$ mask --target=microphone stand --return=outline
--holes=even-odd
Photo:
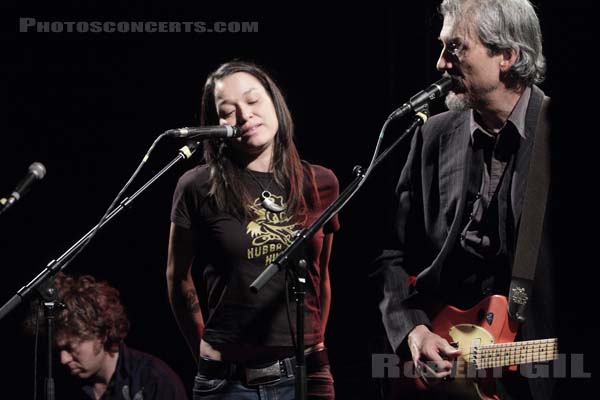
[[[47,280],[65,268],[72,260],[70,258],[87,240],[96,230],[101,228],[119,214],[123,209],[128,208],[135,199],[152,184],[165,173],[181,160],[190,158],[198,146],[199,142],[191,142],[179,150],[179,154],[168,164],[130,197],[125,197],[115,209],[108,215],[104,221],[96,225],[57,259],[51,261],[36,277],[23,287],[9,300],[0,308],[0,321],[27,297],[34,290],[45,283]]]
[[[43,300],[44,314],[46,319],[47,333],[47,373],[44,384],[44,400],[55,400],[55,388],[53,376],[53,332],[54,320],[58,312],[66,306],[58,300],[58,293],[53,281],[47,280],[44,284],[37,288],[37,290],[44,301]]]
[[[71,255],[76,253],[79,248],[86,243],[89,237],[120,213],[123,209],[128,208],[136,198],[160,177],[181,160],[190,158],[197,148],[199,142],[191,142],[186,146],[182,147],[176,157],[130,197],[124,198],[119,205],[108,215],[104,221],[98,224],[88,232],[56,260],[52,260],[33,280],[23,287],[6,303],[0,309],[0,320],[9,313],[19,304],[34,290],[38,291],[43,299],[43,303],[47,325],[47,376],[44,383],[45,400],[55,400],[55,388],[52,369],[53,357],[52,353],[53,343],[53,324],[57,311],[65,306],[57,300],[57,291],[51,278],[66,267],[72,260]]]
[[[278,272],[285,268],[289,268],[295,278],[294,295],[296,306],[297,327],[296,332],[296,364],[295,399],[300,400],[306,400],[306,370],[304,348],[304,302],[307,262],[304,258],[292,259],[293,255],[299,251],[307,240],[311,238],[319,229],[341,210],[348,200],[356,193],[365,177],[362,167],[357,166],[353,168],[354,179],[338,197],[321,214],[310,226],[299,231],[292,242],[254,281],[250,286],[250,290],[256,293]],[[372,168],[377,166],[407,137],[412,135],[417,127],[422,125],[426,121],[428,113],[426,106],[419,109],[412,123],[392,145],[374,161]]]

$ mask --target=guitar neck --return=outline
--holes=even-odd
[[[556,338],[548,339],[536,340],[517,342],[482,345],[471,349],[471,363],[474,363],[477,369],[482,369],[530,363],[549,361],[554,360],[558,358],[558,342]]]

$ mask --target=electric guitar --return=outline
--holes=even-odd
[[[486,298],[469,310],[461,310],[452,306],[444,306],[435,313],[432,321],[432,331],[444,338],[454,346],[459,348],[462,353],[454,363],[452,378],[430,389],[455,393],[465,397],[489,400],[499,399],[495,392],[495,373],[508,373],[499,368],[508,367],[515,372],[518,364],[534,363],[550,361],[558,358],[557,338],[514,342],[519,324],[509,316],[507,299],[503,296],[495,295]],[[420,389],[429,388],[425,386],[422,380],[418,379],[416,381]]]

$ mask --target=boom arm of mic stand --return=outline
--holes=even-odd
[[[365,176],[361,167],[354,167],[355,178],[337,198],[322,213],[308,228],[301,230],[292,243],[254,280],[250,286],[250,290],[255,293],[259,291],[277,272],[286,267],[290,257],[306,240],[310,238],[326,223],[336,214],[341,210],[347,201],[358,189]],[[421,110],[415,117],[412,123],[394,143],[383,153],[376,159],[373,165],[373,169],[379,165],[395,148],[419,126],[423,124],[427,119],[427,114]]]
[[[97,225],[89,231],[80,239],[56,260],[52,260],[34,279],[24,286],[8,301],[0,308],[0,321],[23,301],[29,294],[48,279],[65,268],[72,260],[68,258],[82,245],[86,242],[88,238],[96,229],[96,227],[101,228],[127,207],[146,189],[165,173],[181,160],[189,158],[195,151],[199,143],[198,141],[187,145],[180,149],[179,154],[166,166],[153,177],[130,197],[123,199],[118,207],[117,207],[108,215],[104,221]]]

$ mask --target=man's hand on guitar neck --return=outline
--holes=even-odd
[[[417,373],[419,374],[428,385],[437,384],[440,380],[450,376],[452,369],[452,363],[461,353],[461,351],[453,347],[442,337],[432,332],[424,325],[418,325],[408,334],[408,344]]]

